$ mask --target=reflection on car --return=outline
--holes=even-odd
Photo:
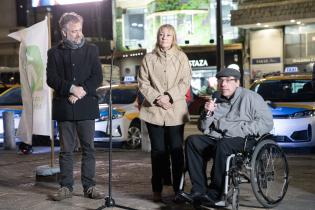
[[[17,130],[21,116],[22,110],[22,105],[21,90],[20,86],[12,86],[0,94],[0,143],[4,142],[3,141],[3,136],[4,132],[3,127],[3,113],[6,112],[13,112],[14,114],[14,125],[15,131]]]
[[[312,79],[312,75],[305,74],[303,75],[282,74],[282,75],[271,76],[255,81],[251,87],[252,90],[260,94],[269,104],[273,115],[274,122],[274,126],[272,133],[279,145],[285,148],[298,148],[315,147],[315,97]]]
[[[128,84],[112,85],[112,102],[113,106],[112,121],[112,135],[113,143],[122,143],[124,147],[131,148],[140,148],[141,144],[141,125],[139,117],[139,110],[137,100],[138,92],[138,88],[137,84],[132,83]],[[104,86],[97,89],[97,93],[99,100],[100,114],[101,114],[100,118],[96,120],[95,130],[95,141],[108,141],[109,139],[108,109],[109,99],[109,86]]]

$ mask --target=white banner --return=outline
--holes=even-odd
[[[48,33],[47,16],[45,20],[27,28],[10,34],[8,36],[20,41],[19,60],[20,77],[22,90],[23,110],[22,115],[18,130],[17,135],[22,141],[28,144],[32,144],[32,134],[51,136],[51,92],[46,83],[46,69],[48,45]]]

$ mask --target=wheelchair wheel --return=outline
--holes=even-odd
[[[251,170],[250,179],[253,191],[257,199],[264,207],[269,208],[274,207],[279,204],[284,197],[286,193],[288,186],[288,174],[289,172],[287,160],[285,155],[281,148],[273,140],[267,139],[259,142],[256,147],[252,156],[251,163]]]

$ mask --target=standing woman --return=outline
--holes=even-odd
[[[139,88],[145,99],[142,104],[140,112],[140,118],[146,122],[151,143],[152,184],[153,196],[153,200],[157,202],[161,201],[161,194],[163,186],[163,175],[169,164],[167,164],[169,153],[171,157],[173,188],[176,196],[179,190],[180,181],[184,166],[183,143],[184,124],[189,121],[189,115],[187,105],[185,99],[185,95],[190,86],[191,76],[191,68],[187,57],[183,51],[177,45],[175,28],[171,25],[165,24],[158,29],[156,46],[153,52],[149,53],[144,57],[138,78]]]

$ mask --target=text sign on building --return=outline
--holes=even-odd
[[[252,60],[252,64],[268,64],[279,63],[281,62],[281,58],[279,57],[272,57],[270,58],[253,58]]]
[[[193,67],[199,67],[208,66],[208,63],[206,59],[200,59],[198,60],[189,60],[189,62],[192,68]]]

